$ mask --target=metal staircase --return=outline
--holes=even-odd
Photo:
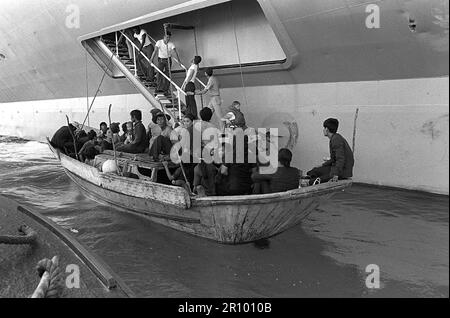
[[[129,58],[128,48],[123,42],[119,43],[117,33],[114,38],[106,37],[96,38],[97,46],[109,56],[111,57],[111,61],[123,74],[152,105],[152,106],[161,110],[172,117],[174,121],[180,121],[182,114],[182,108],[184,104],[182,97],[186,96],[185,92],[174,82],[162,72],[152,63],[151,64],[155,71],[158,72],[168,80],[172,86],[173,96],[166,96],[163,94],[156,93],[156,88],[154,83],[148,82],[145,75],[137,69],[136,59],[138,54],[142,54],[142,57],[146,58],[147,62],[150,62],[148,58],[141,52],[139,52],[139,48],[132,42],[133,50],[133,59]],[[127,37],[124,33],[122,37]]]

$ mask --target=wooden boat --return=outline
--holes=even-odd
[[[64,155],[48,142],[50,148],[60,162],[66,173],[77,185],[91,196],[104,203],[115,205],[132,213],[143,216],[157,223],[188,233],[205,238],[228,244],[237,244],[250,242],[274,236],[298,224],[324,200],[329,200],[333,194],[351,186],[350,180],[322,184],[274,194],[218,197],[200,197],[191,196],[184,188],[155,183],[156,172],[163,168],[159,163],[151,162],[143,156],[118,153],[119,165],[127,165],[132,173],[140,177],[135,179],[100,172],[96,167],[88,165]],[[102,161],[113,158],[112,154],[101,154],[95,159]],[[143,170],[152,171],[150,178],[142,174]]]

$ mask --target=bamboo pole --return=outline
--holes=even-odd
[[[72,130],[70,126],[70,123],[69,118],[66,114],[67,126],[72,137],[74,146],[75,154],[76,159],[79,160],[77,148],[75,135],[74,135]]]
[[[111,122],[112,124],[111,117],[111,112],[112,104],[110,104],[108,110],[109,128],[111,132],[112,138],[112,143],[114,155],[114,159],[116,166],[117,174],[120,175],[121,175],[119,167],[117,158],[116,149],[114,141],[114,134],[112,130],[111,129]]]

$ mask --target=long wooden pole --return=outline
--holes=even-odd
[[[354,122],[353,132],[352,145],[352,150],[354,154],[355,152],[356,142],[357,124],[358,117],[359,113],[359,108],[357,108],[355,113]]]
[[[111,112],[112,104],[110,104],[109,107],[108,111],[109,127],[111,133],[112,139],[111,141],[112,143],[114,155],[114,159],[116,166],[117,174],[120,175],[121,175],[119,167],[117,158],[116,149],[114,141],[114,134],[111,128]]]
[[[77,160],[79,160],[77,148],[75,135],[74,135],[72,130],[70,126],[70,123],[69,118],[66,114],[67,125],[67,129],[68,128],[73,140],[74,148],[75,152],[75,156]]]

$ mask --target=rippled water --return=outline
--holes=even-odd
[[[138,296],[153,297],[306,297],[325,296],[362,297],[449,296],[449,197],[422,193],[355,185],[350,190],[336,195],[331,202],[323,205],[302,224],[270,240],[265,249],[252,244],[236,246],[225,246],[169,229],[111,207],[101,205],[88,198],[70,181],[45,144],[8,137],[0,137],[0,192],[34,208],[64,227],[78,230],[76,237],[96,252],[119,274]],[[366,268],[368,264],[377,264],[381,271],[381,289],[371,291],[365,286]]]

